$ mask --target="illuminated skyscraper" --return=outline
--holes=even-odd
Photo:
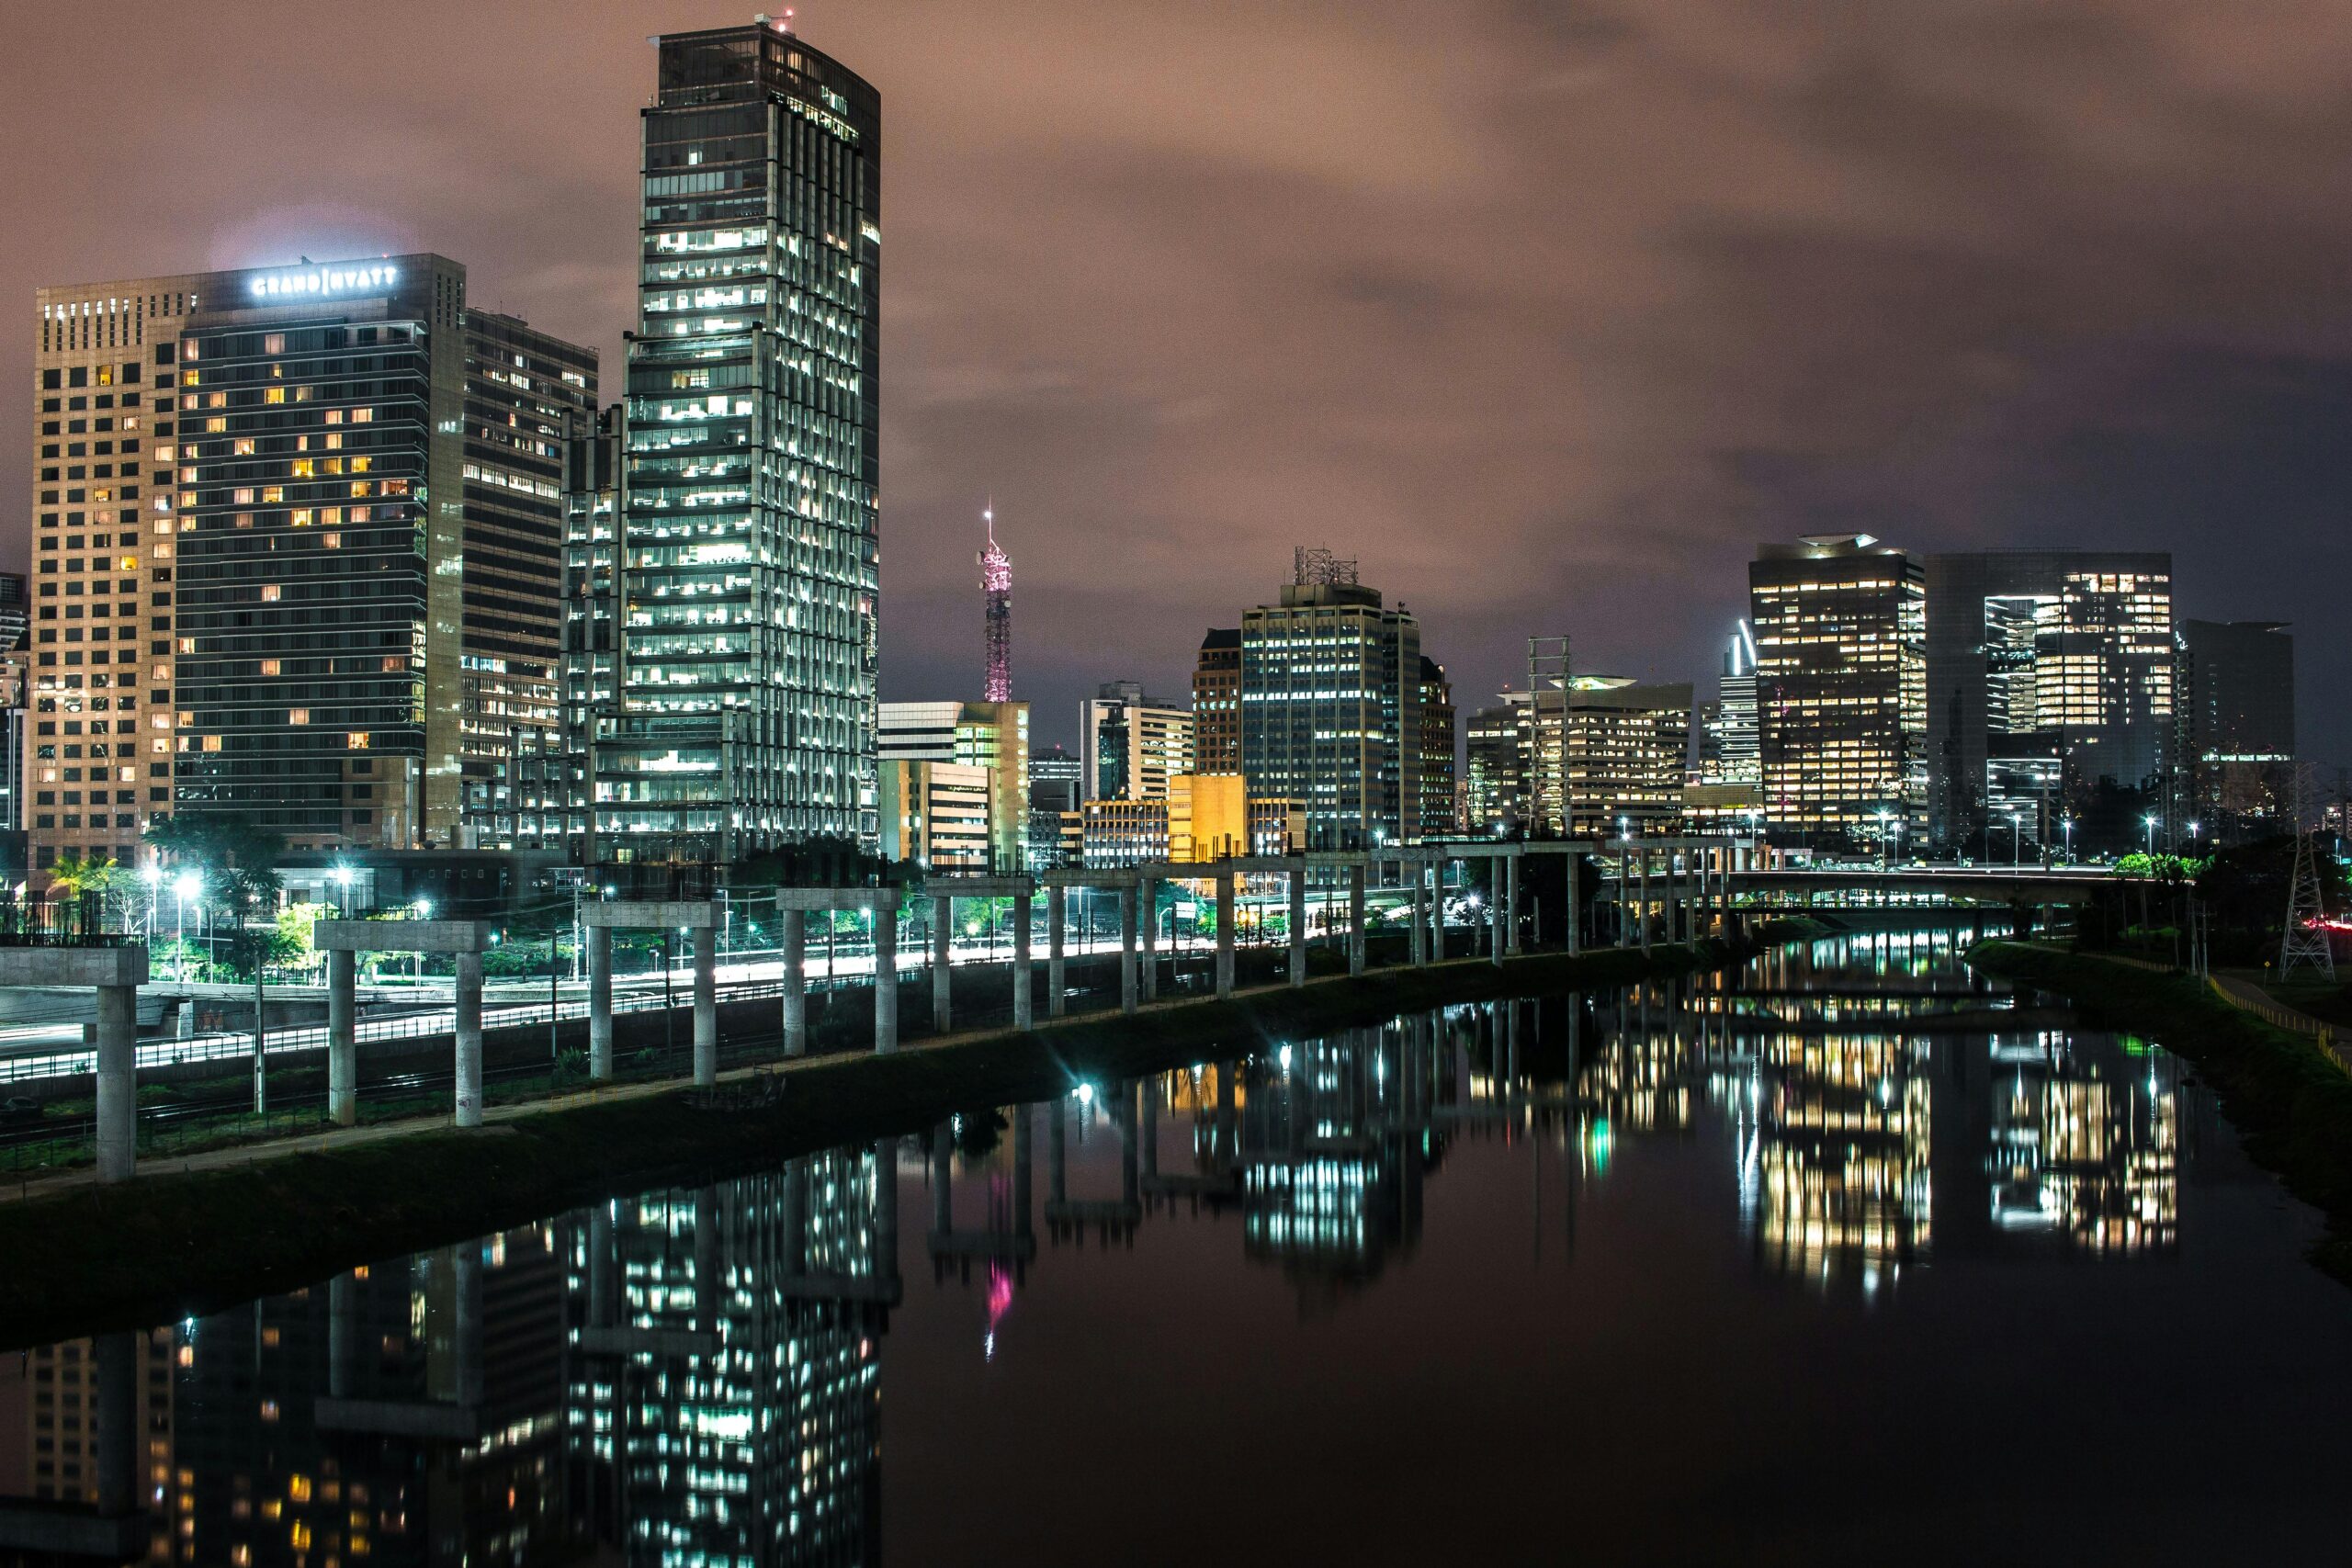
[[[1953,850],[1983,853],[1988,823],[2003,838],[2012,823],[2022,844],[2060,841],[2064,818],[2077,820],[2075,847],[2120,847],[2142,841],[2143,813],[2163,810],[2174,730],[2171,556],[2161,552],[2006,551],[1940,555],[1927,561],[1926,726],[1929,839]]]
[[[596,746],[597,794],[626,804],[619,842],[638,859],[718,860],[811,836],[875,838],[878,538],[878,94],[856,75],[772,22],[660,38],[658,96],[643,115],[640,322],[630,350],[622,551],[626,558],[628,701]]]
[[[1920,562],[1867,535],[1807,536],[1792,546],[1765,545],[1749,569],[1755,639],[1763,826],[1779,841],[1831,845],[1878,840],[1881,816],[1912,828],[1924,794],[1924,586]]]
[[[1241,758],[1250,796],[1306,803],[1308,849],[1363,849],[1417,840],[1421,835],[1421,654],[1418,622],[1402,605],[1387,609],[1378,590],[1360,584],[1355,561],[1337,559],[1329,550],[1303,548],[1295,553],[1294,580],[1281,588],[1279,603],[1246,611],[1241,626]]]

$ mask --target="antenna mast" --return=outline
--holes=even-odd
[[[2310,764],[2298,764],[2295,774],[2294,816],[2297,842],[2286,921],[2282,930],[2278,971],[2280,981],[2289,977],[2299,965],[2311,967],[2333,983],[2335,972],[2317,863],[2315,826],[2305,816],[2305,781],[2311,774]]]
[[[984,698],[991,704],[1011,701],[1012,569],[1009,558],[999,547],[993,537],[993,497],[982,513],[987,530],[986,547],[978,558],[986,604],[985,623],[986,672]]]

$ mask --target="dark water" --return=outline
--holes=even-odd
[[[2247,1162],[2191,1072],[2150,1043],[2058,1026],[1984,1032],[2002,997],[1966,975],[1943,935],[1835,942],[1696,987],[1458,1010],[1068,1096],[703,1190],[649,1193],[142,1335],[57,1346],[0,1365],[0,1494],[144,1509],[130,1536],[155,1561],[198,1563],[624,1562],[2167,1562],[2346,1559],[2344,1462],[2352,1412],[2352,1296],[2300,1260],[2316,1223]]]

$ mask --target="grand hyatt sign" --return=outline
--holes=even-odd
[[[341,265],[304,267],[258,275],[249,280],[249,290],[254,298],[265,299],[284,297],[322,297],[345,294],[381,292],[396,284],[400,270],[388,263]]]

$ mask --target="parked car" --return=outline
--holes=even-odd
[[[42,1107],[40,1101],[28,1097],[17,1096],[0,1101],[0,1125],[22,1125],[36,1122],[42,1117]]]

